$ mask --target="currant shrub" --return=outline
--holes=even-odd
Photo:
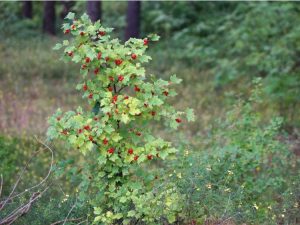
[[[88,201],[94,208],[95,217],[94,222],[102,224],[127,223],[133,220],[139,220],[155,224],[164,217],[173,223],[180,209],[174,206],[180,201],[181,196],[176,190],[176,185],[169,185],[170,188],[159,195],[153,190],[153,176],[148,176],[144,166],[165,160],[178,151],[171,143],[153,135],[149,126],[152,121],[161,121],[167,126],[176,130],[181,123],[194,120],[193,109],[187,109],[183,112],[176,111],[173,106],[167,103],[168,98],[176,96],[173,86],[182,81],[173,74],[168,82],[153,75],[147,75],[143,64],[149,62],[152,58],[145,53],[151,42],[159,40],[158,35],[150,35],[146,38],[142,39],[131,38],[123,44],[117,39],[111,38],[110,34],[113,29],[103,27],[99,21],[92,23],[86,14],[75,20],[75,13],[69,13],[66,18],[67,22],[62,27],[66,36],[71,37],[54,47],[55,51],[63,48],[62,60],[66,62],[73,62],[80,65],[81,82],[77,85],[77,89],[83,93],[83,97],[90,104],[90,109],[85,109],[78,107],[76,111],[63,112],[59,109],[49,120],[48,138],[53,139],[62,139],[74,149],[81,152],[87,158],[91,156],[94,162],[86,166],[82,173],[83,181],[79,189],[82,199]],[[162,205],[165,210],[154,213],[146,208],[149,198],[156,201],[154,205]]]

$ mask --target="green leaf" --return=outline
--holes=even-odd
[[[174,223],[176,220],[176,218],[174,214],[168,214],[167,217],[169,223]]]
[[[75,61],[73,62],[77,63],[81,61],[81,59],[80,55],[76,54],[77,55],[73,56],[72,61]]]
[[[189,108],[187,109],[186,110],[186,115],[188,122],[195,121],[195,117],[193,109]]]
[[[147,37],[152,41],[158,41],[160,38],[160,36],[156,34],[149,34]]]
[[[122,196],[119,201],[122,203],[125,203],[127,200],[128,199],[124,196]]]
[[[53,50],[57,50],[61,49],[62,45],[61,43],[57,43],[53,48]]]
[[[182,79],[178,78],[177,77],[176,75],[172,75],[170,78],[170,81],[173,83],[177,84],[181,83]]]
[[[163,104],[163,101],[157,96],[155,96],[149,100],[149,104],[153,105],[154,106],[159,106]]]
[[[85,13],[81,16],[81,20],[85,23],[91,22],[90,21],[90,20],[89,16]]]
[[[64,40],[63,42],[63,46],[68,46],[69,45],[69,41],[68,40]]]
[[[122,114],[121,117],[121,121],[125,124],[127,124],[130,120],[129,116],[126,114]]]
[[[72,144],[76,143],[77,139],[75,135],[70,135],[69,138],[69,142]]]
[[[123,138],[118,134],[120,133],[114,133],[111,137],[111,139],[115,142],[117,142]]]
[[[136,211],[132,210],[130,210],[127,214],[128,217],[134,217],[136,213]]]
[[[71,12],[69,12],[65,18],[66,19],[74,20],[75,16],[75,13]]]

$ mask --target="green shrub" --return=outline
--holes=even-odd
[[[239,102],[227,113],[225,118],[220,119],[215,125],[210,135],[203,139],[204,150],[197,154],[186,152],[184,159],[174,163],[178,167],[173,175],[173,182],[177,183],[186,197],[184,214],[190,219],[197,219],[200,224],[209,218],[218,221],[233,220],[239,224],[243,223],[250,224],[277,224],[283,222],[287,224],[295,224],[299,216],[296,212],[299,208],[299,180],[299,160],[292,154],[287,145],[278,140],[280,133],[280,127],[283,119],[277,118],[271,119],[268,124],[264,124],[262,118],[256,111],[259,89],[256,89],[249,100]]]
[[[180,203],[182,199],[175,185],[170,184],[164,191],[158,194],[153,191],[155,180],[153,174],[154,168],[150,169],[152,164],[168,159],[178,151],[169,142],[152,135],[149,125],[150,121],[163,121],[165,125],[175,130],[184,121],[194,121],[193,109],[188,109],[184,112],[179,112],[167,102],[167,98],[177,96],[172,86],[181,82],[175,75],[170,76],[170,81],[159,79],[152,75],[146,77],[146,71],[142,65],[152,59],[144,53],[152,41],[156,41],[160,38],[153,34],[144,39],[131,38],[122,45],[118,39],[110,39],[111,28],[104,28],[98,21],[93,24],[85,13],[78,20],[74,18],[74,13],[69,13],[66,18],[68,22],[62,25],[65,35],[72,34],[74,38],[55,45],[54,50],[65,48],[62,57],[64,61],[68,62],[72,61],[81,65],[80,72],[83,78],[76,88],[83,91],[83,98],[87,99],[92,111],[87,113],[79,106],[77,110],[64,113],[59,109],[49,120],[50,126],[47,134],[50,139],[62,139],[72,147],[86,155],[87,161],[80,164],[80,169],[73,167],[72,171],[78,171],[81,181],[78,188],[80,204],[86,204],[86,200],[94,209],[94,224],[112,224],[117,223],[128,224],[132,221],[142,221],[148,224],[156,224],[164,220],[175,222],[181,209]],[[143,166],[149,167],[146,171]]]

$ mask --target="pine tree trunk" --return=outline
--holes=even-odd
[[[45,1],[44,4],[44,9],[43,26],[43,32],[46,33],[53,35],[55,35],[56,31],[55,26],[55,18],[56,20],[55,11],[55,1]]]
[[[140,23],[140,12],[141,2],[139,1],[128,1],[127,14],[127,25],[125,33],[125,40],[127,40],[131,37],[139,37]]]
[[[75,2],[66,0],[62,0],[61,3],[63,6],[63,8],[61,12],[60,13],[60,18],[63,19],[64,19],[69,12],[70,12],[72,7],[74,6]]]
[[[87,12],[91,20],[94,22],[101,19],[101,1],[94,1],[88,0],[87,3]]]
[[[28,19],[32,19],[32,2],[30,1],[23,1],[23,7],[22,11],[23,17]]]

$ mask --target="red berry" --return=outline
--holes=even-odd
[[[116,103],[118,99],[118,95],[114,95],[116,96],[113,96],[112,102],[115,103]]]
[[[86,57],[85,62],[88,63],[91,61],[89,57]]]
[[[148,45],[148,39],[146,37],[144,40],[144,45]]]
[[[85,125],[84,128],[86,130],[90,130],[91,129],[89,125]]]
[[[67,34],[71,33],[70,32],[70,29],[66,29],[64,33]]]
[[[114,80],[115,79],[111,76],[109,76],[109,80],[113,82]]]
[[[84,83],[83,88],[84,91],[88,90],[88,88],[87,84],[85,84]]]
[[[128,151],[128,154],[131,154],[129,155],[133,154],[133,149],[131,147]]]
[[[150,154],[148,155],[147,156],[148,160],[152,160],[153,156]]]
[[[105,138],[104,137],[103,143],[104,145],[108,144],[108,140]]]
[[[93,118],[95,119],[93,120],[98,121],[98,118],[96,117]]]
[[[106,62],[107,62],[111,59],[109,57],[105,57]]]
[[[137,55],[133,53],[131,56],[131,57],[134,61],[137,57]]]
[[[120,82],[124,80],[124,77],[121,75],[118,76],[118,81],[120,81]]]
[[[141,136],[141,132],[136,132],[137,137],[138,136]]]
[[[156,114],[155,110],[154,112],[153,110],[151,113],[152,116],[155,116]]]
[[[114,148],[110,148],[107,152],[110,154],[113,154],[114,152]]]
[[[94,74],[97,75],[99,71],[99,68],[97,68],[94,70]]]
[[[166,96],[168,96],[169,93],[166,91],[165,91],[162,93]]]
[[[77,27],[73,24],[71,27],[72,30],[75,30],[76,28]]]
[[[82,129],[79,129],[78,132],[79,134],[82,133]]]
[[[111,93],[113,90],[113,89],[110,85],[110,87],[108,87],[108,89]]]
[[[68,131],[67,130],[63,130],[61,133],[64,135],[67,135],[68,133]]]
[[[177,123],[181,123],[183,121],[179,118],[177,118],[175,119]]]
[[[136,85],[135,84],[134,91],[139,92],[140,92],[140,88]]]
[[[106,32],[102,31],[99,31],[99,35],[101,36],[105,36]]]
[[[68,54],[71,58],[73,56],[73,52],[71,51],[72,52],[68,52]]]
[[[102,55],[100,51],[97,55],[97,59],[100,60]]]
[[[80,33],[81,36],[84,36],[85,34],[82,30]]]
[[[89,136],[89,140],[92,141],[93,141],[93,137],[91,136]]]
[[[116,58],[115,63],[117,66],[121,65],[123,61],[121,59],[117,59]]]
[[[57,117],[57,121],[60,121],[62,119],[59,117]]]
[[[124,96],[124,99],[129,99],[129,97],[128,96]]]
[[[137,161],[139,157],[140,156],[136,155],[134,157],[134,161]]]
[[[82,69],[84,69],[88,66],[85,64],[83,64],[81,68]]]
[[[93,97],[93,93],[90,93],[88,97],[90,99],[94,98]]]

